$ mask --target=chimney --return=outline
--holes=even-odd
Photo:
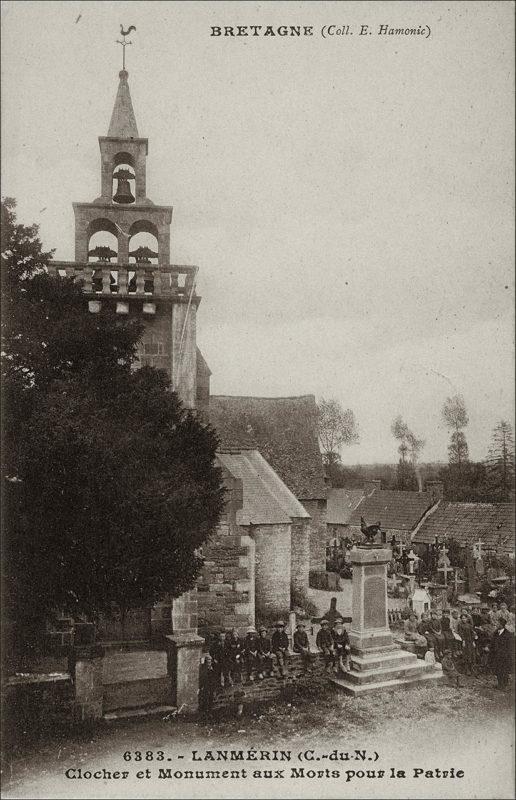
[[[427,492],[431,493],[432,501],[434,504],[444,498],[444,486],[442,481],[427,481],[425,487]]]
[[[376,479],[374,480],[369,480],[364,482],[364,492],[366,496],[370,496],[375,490],[381,490],[381,480]]]

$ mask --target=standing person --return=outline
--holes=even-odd
[[[458,609],[452,609],[450,616],[450,628],[454,637],[455,641],[455,653],[461,652],[462,647],[462,639],[459,633],[460,615]]]
[[[199,680],[199,705],[201,710],[206,714],[211,714],[213,708],[214,696],[217,685],[220,688],[220,681],[217,683],[217,676],[213,666],[213,660],[209,653],[205,655],[201,665]]]
[[[316,639],[316,645],[322,653],[324,657],[326,671],[331,671],[334,666],[334,652],[332,635],[329,627],[329,623],[327,619],[322,619],[320,629],[317,634]]]
[[[490,648],[490,665],[497,678],[497,688],[504,691],[507,687],[509,676],[513,670],[513,636],[510,632],[506,630],[506,619],[501,615],[498,620],[497,629],[492,638]]]
[[[255,628],[251,626],[247,629],[247,633],[244,642],[244,654],[248,679],[250,682],[254,682],[256,676],[259,670],[259,658],[258,653],[259,647],[258,638],[258,634]]]
[[[490,618],[492,623],[495,627],[496,629],[498,622],[498,603],[494,601],[491,605],[491,609],[489,613]]]
[[[515,615],[510,611],[506,602],[501,602],[499,608],[499,612],[498,617],[503,616],[506,622],[506,630],[510,633],[514,634],[515,630]]]
[[[308,636],[305,630],[305,626],[303,622],[298,622],[293,639],[293,650],[301,655],[305,672],[310,668],[312,658],[311,655]]]
[[[233,628],[225,637],[224,648],[224,664],[223,668],[224,674],[225,684],[233,685],[235,680],[241,682],[242,663],[243,651],[243,644],[239,636],[237,629]]]
[[[468,616],[464,613],[460,617],[459,633],[463,641],[462,650],[465,675],[472,675],[475,662],[475,639],[477,638],[472,624]]]
[[[336,661],[337,665],[335,669],[336,672],[341,671],[345,673],[349,671],[350,661],[350,651],[351,649],[348,635],[346,630],[344,627],[342,619],[337,619],[333,628],[332,635]]]
[[[279,670],[281,676],[284,677],[286,673],[286,667],[289,657],[289,644],[288,637],[285,631],[285,623],[282,621],[278,621],[275,625],[275,630],[272,636],[272,649],[276,657]]]
[[[271,639],[265,626],[261,626],[259,630],[258,649],[258,654],[260,665],[260,671],[258,677],[263,680],[264,673],[270,677],[273,673],[272,646]]]
[[[212,635],[209,649],[209,653],[212,659],[212,665],[215,672],[216,681],[219,687],[222,682],[224,658],[224,644],[223,635],[220,631]]]
[[[443,611],[443,615],[441,621],[442,631],[444,638],[444,651],[448,650],[452,655],[455,651],[455,643],[456,641],[453,632],[451,628],[451,622],[449,613]]]

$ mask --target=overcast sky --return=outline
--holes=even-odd
[[[337,398],[356,413],[362,442],[342,452],[344,462],[393,461],[396,452],[389,425],[398,413],[427,442],[422,460],[446,460],[448,435],[439,416],[446,396],[462,392],[471,417],[467,432],[471,458],[484,458],[493,426],[502,418],[513,419],[513,135],[513,3],[504,2],[301,3],[25,2],[2,3],[2,118],[3,194],[17,197],[20,220],[39,223],[44,246],[57,248],[56,258],[73,259],[73,201],[91,201],[100,194],[99,135],[106,135],[121,68],[121,48],[115,44],[120,24],[137,26],[127,53],[129,82],[140,135],[149,138],[147,192],[153,202],[173,205],[172,262],[199,264],[198,342],[213,372],[212,393],[272,396],[303,394]],[[313,37],[210,37],[210,25],[312,25]],[[377,36],[379,24],[399,27],[430,26],[430,38]],[[321,38],[321,26],[350,24],[353,35]],[[372,35],[359,36],[360,25],[371,25]]]

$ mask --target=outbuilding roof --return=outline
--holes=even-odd
[[[364,491],[360,489],[332,488],[328,490],[327,505],[327,524],[336,524],[345,525],[349,524],[350,519],[355,508],[364,496]]]
[[[231,449],[231,450],[217,452],[217,459],[228,471],[234,477],[242,480],[243,490],[243,504],[241,509],[237,511],[236,522],[241,525],[265,525],[290,523],[293,518],[309,518],[308,513],[259,452],[253,449]]]
[[[318,442],[317,425],[317,406],[313,395],[268,398],[262,397],[219,396],[213,394],[210,398],[209,413],[210,421],[220,437],[222,449],[229,447],[256,448],[295,496],[301,500],[324,499],[326,495],[323,462]]]
[[[493,549],[499,552],[514,553],[515,540],[515,505],[511,503],[466,503],[441,501],[437,507],[423,522],[413,537],[413,541],[417,543],[434,543],[436,535],[441,541],[445,538],[454,539],[464,545],[472,545],[480,539],[487,549]]]
[[[428,492],[386,490],[376,489],[371,495],[365,496],[352,512],[349,524],[360,527],[360,521],[362,516],[368,526],[380,520],[382,530],[389,530],[412,531],[422,518],[425,513],[433,504],[432,495]]]

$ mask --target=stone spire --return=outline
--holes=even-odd
[[[138,131],[130,94],[128,82],[128,72],[124,69],[119,72],[119,76],[120,80],[111,119],[108,132],[108,137],[121,138],[138,138]]]

